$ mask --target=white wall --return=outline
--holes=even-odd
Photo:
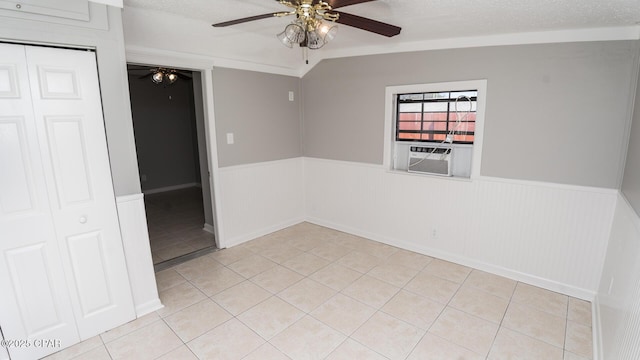
[[[203,88],[203,82],[202,75],[198,72],[193,72],[193,89],[194,97],[196,129],[198,153],[198,157],[200,172],[200,182],[202,189],[203,205],[205,224],[205,229],[213,229],[214,220],[213,217],[213,205],[211,187],[210,183],[211,175],[209,157],[207,146],[207,137],[205,123],[204,99]]]
[[[159,300],[148,234],[145,207],[142,193],[125,196],[118,196],[116,200],[124,250],[134,304],[137,318],[163,307]]]
[[[220,206],[223,210],[220,219],[224,232],[221,236],[222,243],[220,247],[229,247],[269,233],[300,222],[304,219],[304,187],[303,158],[288,159],[243,165],[230,166],[219,169],[219,186],[220,190],[217,195],[220,199]]]
[[[600,280],[617,194],[615,190],[489,178],[481,178],[473,181],[405,174],[390,173],[381,166],[312,158],[297,158],[277,161],[220,168],[220,195],[223,212],[221,220],[225,229],[223,246],[229,247],[305,220],[386,243],[505,276],[590,301],[595,297]]]
[[[595,302],[594,330],[598,330],[594,344],[600,359],[640,359],[640,218],[631,207],[623,195],[618,195],[610,238],[596,303]]]
[[[305,158],[306,217],[312,222],[353,233],[390,244],[477,268],[587,300],[592,300],[598,287],[616,196],[614,190],[486,178],[471,181],[437,177],[391,173],[376,165]]]

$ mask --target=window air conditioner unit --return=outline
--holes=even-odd
[[[454,149],[447,147],[441,147],[437,148],[431,147],[411,146],[410,149],[408,163],[408,172],[446,176],[452,176],[451,168],[451,153]]]

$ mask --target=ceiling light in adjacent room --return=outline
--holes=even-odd
[[[172,69],[168,69],[159,67],[157,68],[150,69],[151,75],[151,79],[154,83],[159,84],[163,83],[166,80],[170,85],[177,81],[179,77],[178,70]]]
[[[162,83],[164,77],[164,73],[160,70],[162,69],[155,69],[157,70],[153,73],[151,78],[154,83],[158,84]]]
[[[173,83],[178,79],[178,74],[174,72],[169,72],[167,75],[167,79],[171,85]]]

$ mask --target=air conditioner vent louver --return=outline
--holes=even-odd
[[[451,176],[451,156],[452,148],[442,148],[424,147],[412,146],[410,149],[408,161],[408,172],[445,176]]]

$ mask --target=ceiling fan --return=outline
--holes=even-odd
[[[167,81],[169,85],[172,84],[179,79],[191,79],[192,77],[190,71],[161,67],[153,67],[143,66],[128,64],[127,68],[128,68],[129,73],[140,72],[144,74],[138,78],[141,79],[150,77],[153,82],[157,84],[163,83],[163,81]]]
[[[333,23],[343,24],[388,37],[392,37],[400,33],[401,28],[396,26],[371,19],[335,10],[337,8],[373,1],[373,0],[275,0],[279,3],[293,9],[289,11],[284,11],[252,16],[214,24],[213,27],[224,27],[272,17],[282,17],[295,15],[295,19],[277,36],[284,45],[291,47],[296,44],[305,49],[317,49],[321,47],[333,38],[337,30]]]

